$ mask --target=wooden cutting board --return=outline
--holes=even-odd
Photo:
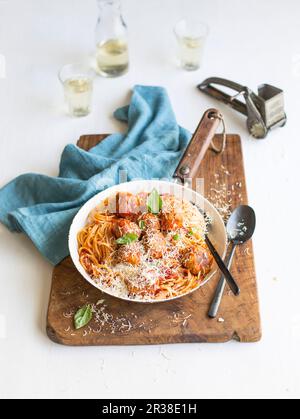
[[[70,258],[66,259],[54,269],[47,321],[47,333],[50,339],[59,344],[78,346],[97,345],[130,345],[205,342],[214,343],[235,340],[242,342],[258,342],[261,337],[261,329],[257,288],[252,243],[248,243],[238,249],[232,271],[239,283],[241,290],[241,295],[235,298],[227,288],[218,318],[213,320],[208,318],[207,313],[219,278],[218,274],[205,286],[191,295],[172,302],[147,305],[122,301],[104,294],[89,284],[76,270]],[[240,136],[229,135],[226,151],[221,155],[217,155],[211,151],[208,152],[199,172],[199,176],[205,179],[204,191],[207,198],[218,207],[225,218],[228,214],[228,207],[232,208],[247,203],[247,195]],[[75,331],[73,324],[73,317],[78,308],[88,303],[95,304],[96,312],[90,324],[83,329]],[[87,151],[106,137],[105,135],[82,136],[77,144]],[[220,142],[220,136],[215,139]]]

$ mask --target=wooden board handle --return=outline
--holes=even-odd
[[[194,179],[201,163],[204,158],[207,151],[210,146],[220,122],[220,118],[217,116],[221,113],[215,109],[209,109],[204,115],[199,124],[183,156],[175,172],[173,177],[184,182],[185,179]]]

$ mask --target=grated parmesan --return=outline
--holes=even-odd
[[[174,267],[174,262],[179,260],[182,252],[187,246],[184,241],[187,231],[191,230],[204,238],[208,221],[204,217],[196,206],[189,202],[176,199],[172,196],[167,195],[163,197],[163,205],[162,212],[180,214],[180,210],[184,211],[183,227],[175,231],[167,232],[165,236],[161,235],[163,240],[162,258],[153,258],[153,250],[157,251],[158,242],[156,235],[158,234],[156,230],[147,229],[147,234],[144,238],[144,245],[140,242],[133,243],[127,246],[122,246],[122,255],[125,261],[130,254],[139,255],[139,264],[137,265],[121,262],[109,266],[112,275],[108,278],[107,270],[98,269],[98,274],[93,279],[96,284],[104,291],[117,297],[135,300],[152,301],[160,279],[171,273],[176,271],[177,267]],[[173,240],[175,232],[179,240]],[[97,270],[95,266],[93,270]]]

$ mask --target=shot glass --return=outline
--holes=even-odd
[[[177,41],[178,57],[179,63],[182,68],[188,71],[196,71],[202,66],[204,48],[209,31],[209,29],[207,25],[201,22],[195,20],[181,19],[175,26],[174,30]]]
[[[59,79],[63,86],[65,99],[66,104],[70,115],[76,117],[83,117],[88,115],[91,111],[92,104],[93,84],[95,74],[88,64],[70,64],[64,66],[59,73]]]

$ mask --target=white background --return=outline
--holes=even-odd
[[[299,216],[300,212],[299,189],[300,141],[299,134],[300,100],[300,2],[296,0],[180,0],[124,0],[124,12],[131,34],[131,69],[127,76],[114,80],[96,79],[93,113],[88,118],[72,119],[64,114],[62,90],[57,78],[57,71],[63,64],[80,60],[93,52],[97,9],[95,0],[0,0],[0,52],[6,59],[6,79],[0,79],[0,187],[17,175],[28,171],[56,175],[61,152],[68,142],[75,143],[81,134],[119,131],[125,128],[113,119],[111,112],[128,101],[130,90],[135,84],[163,85],[168,89],[179,123],[193,131],[205,109],[216,104],[196,91],[195,85],[210,76],[222,76],[245,84],[254,89],[263,81],[285,89],[288,126],[274,132],[264,141],[251,140],[245,128],[245,119],[224,106],[219,105],[225,116],[229,132],[242,134],[250,202],[257,211],[258,227],[254,241],[263,325],[263,341],[257,344],[181,345],[159,347],[69,348],[52,344],[45,335],[45,323],[52,269],[25,237],[11,234],[0,225],[0,265],[1,269],[0,316],[0,397],[122,397],[127,398],[147,397],[300,397],[300,365],[298,359],[300,340]],[[176,68],[174,61],[172,25],[183,15],[190,12],[209,24],[211,29],[203,67],[198,73],[186,73]]]

